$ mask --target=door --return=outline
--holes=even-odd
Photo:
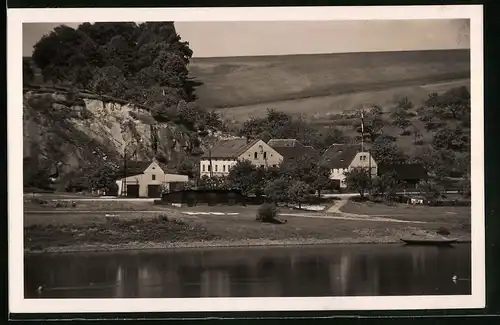
[[[139,185],[137,184],[130,184],[132,185],[127,185],[127,197],[134,198],[138,198],[139,196]]]
[[[160,198],[162,193],[161,186],[159,185],[148,185],[148,197],[151,198]]]

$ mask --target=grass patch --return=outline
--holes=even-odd
[[[470,212],[461,214],[451,215],[433,220],[428,209],[417,214],[412,214],[410,210],[398,210],[405,213],[405,217],[398,215],[398,219],[408,219],[429,221],[425,224],[397,223],[383,221],[334,219],[335,218],[315,218],[313,213],[305,216],[289,216],[280,224],[269,222],[255,222],[259,206],[238,207],[228,207],[224,206],[210,207],[209,211],[239,213],[235,215],[184,215],[182,211],[198,211],[207,212],[207,207],[201,207],[172,209],[163,213],[147,214],[136,212],[120,213],[116,216],[106,216],[102,211],[91,214],[79,214],[75,212],[68,214],[24,214],[25,234],[25,248],[35,250],[44,248],[98,244],[135,245],[135,243],[180,243],[221,241],[237,243],[253,240],[265,242],[270,240],[287,241],[303,241],[325,240],[343,243],[375,243],[398,242],[401,237],[419,231],[436,234],[440,227],[444,227],[450,231],[454,238],[462,240],[470,240]],[[283,207],[280,212],[292,212]],[[383,205],[375,208],[378,213]],[[278,212],[276,219],[281,218]],[[455,210],[460,207],[450,207]]]
[[[422,205],[413,205],[397,203],[389,205],[383,203],[367,202],[356,202],[349,200],[344,206],[339,209],[343,212],[348,213],[379,216],[392,217],[402,220],[415,221],[420,221],[444,223],[458,224],[459,223],[466,223],[470,224],[471,212],[471,207],[460,207],[456,206],[450,207],[434,207]]]
[[[206,229],[198,225],[185,222],[181,220],[171,219],[167,216],[162,215],[152,218],[145,218],[123,219],[116,217],[106,218],[104,222],[91,222],[87,224],[36,224],[25,227],[25,231],[24,244],[27,249],[35,250],[40,247],[57,246],[65,246],[83,244],[123,244],[133,242],[145,243],[150,242],[158,243],[197,240],[211,240],[216,239],[216,236],[209,234]]]

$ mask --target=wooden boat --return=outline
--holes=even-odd
[[[459,240],[452,238],[401,238],[401,241],[408,245],[438,245],[450,245],[457,242]]]

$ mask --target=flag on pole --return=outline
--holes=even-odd
[[[363,135],[364,131],[364,113],[365,112],[361,111],[361,132]]]

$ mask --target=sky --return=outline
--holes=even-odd
[[[445,49],[466,49],[470,48],[467,20],[457,20],[441,19],[439,20],[376,20],[356,21],[350,20],[340,21],[262,22],[179,22],[175,23],[176,28],[182,39],[189,42],[194,53],[192,57],[221,57],[267,55],[306,54],[363,52],[384,51],[432,50]],[[23,56],[30,56],[34,45],[43,35],[51,31],[55,26],[63,24],[76,28],[78,23],[27,23],[23,24]]]

